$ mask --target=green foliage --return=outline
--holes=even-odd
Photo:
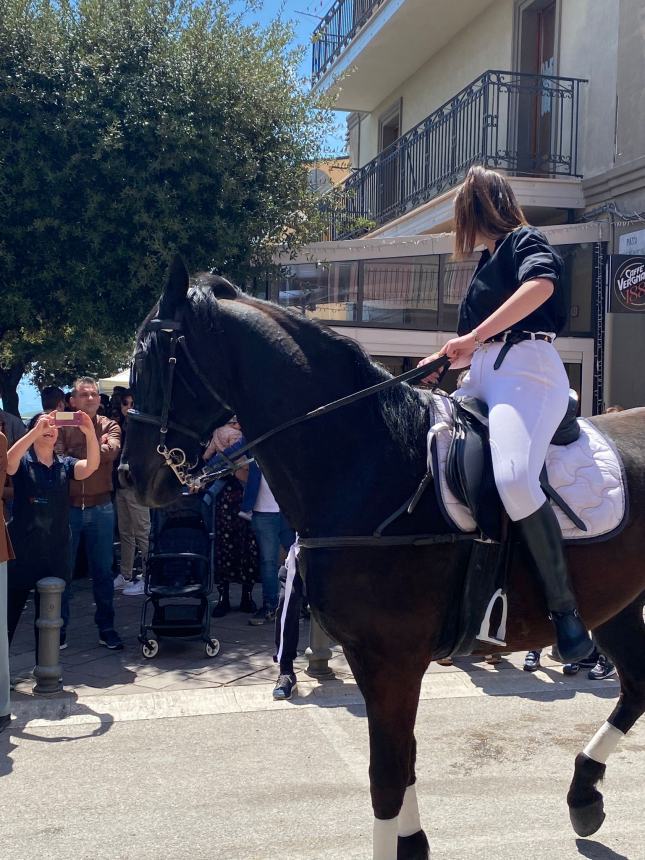
[[[170,251],[180,250],[192,271],[214,266],[241,279],[253,265],[267,261],[277,240],[295,246],[317,231],[315,200],[307,188],[306,163],[316,157],[330,117],[297,78],[298,55],[289,50],[290,30],[278,21],[265,29],[246,23],[225,0],[2,0],[0,11],[0,368],[32,366],[37,378],[67,381],[79,371],[110,372],[122,363],[137,324],[158,295]]]

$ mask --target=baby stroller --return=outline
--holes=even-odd
[[[220,651],[220,642],[210,636],[210,598],[213,588],[214,558],[212,508],[204,505],[202,494],[184,494],[172,505],[151,511],[151,526],[150,545],[145,577],[145,598],[142,610],[139,639],[144,657],[152,660],[159,651],[158,637],[200,637],[204,644],[205,655],[214,658]],[[152,605],[152,618],[148,624],[148,607]]]

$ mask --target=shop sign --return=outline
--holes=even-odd
[[[645,254],[645,230],[639,230],[623,234],[619,238],[619,245],[618,250],[620,255],[640,255]]]
[[[609,255],[609,295],[608,310],[612,313],[622,313],[645,312],[645,255]]]

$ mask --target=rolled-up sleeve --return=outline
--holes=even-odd
[[[545,278],[551,280],[556,288],[561,277],[561,260],[546,238],[540,231],[531,228],[527,228],[517,231],[513,249],[514,262],[517,282],[518,287],[527,281],[537,278]]]

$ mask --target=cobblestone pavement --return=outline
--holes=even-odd
[[[207,658],[200,640],[161,639],[159,654],[150,660],[143,657],[138,639],[142,598],[115,594],[116,626],[125,643],[124,651],[109,651],[98,643],[90,581],[76,580],[66,650],[61,652],[64,692],[46,698],[33,695],[33,604],[24,611],[11,651],[11,665],[15,686],[12,711],[23,723],[41,717],[50,720],[82,714],[89,708],[108,709],[113,719],[134,719],[208,713],[227,713],[282,705],[272,701],[271,690],[278,672],[273,660],[273,625],[249,626],[249,615],[234,611],[220,619],[212,619],[211,634],[219,640],[222,648],[215,658]],[[600,682],[588,681],[584,672],[573,678],[564,677],[560,665],[544,656],[542,670],[532,676],[521,670],[524,653],[505,656],[497,667],[486,664],[481,657],[459,658],[451,668],[432,663],[422,689],[422,699],[479,695],[540,694],[557,692],[567,696],[583,689],[609,697],[617,695],[618,685],[615,678]],[[320,682],[307,677],[304,652],[309,640],[309,621],[302,620],[299,652],[296,664],[299,698],[326,696],[327,701],[360,702],[361,698],[340,647],[335,646],[330,664],[336,679]],[[232,586],[231,599],[233,607],[239,603],[239,587]]]

